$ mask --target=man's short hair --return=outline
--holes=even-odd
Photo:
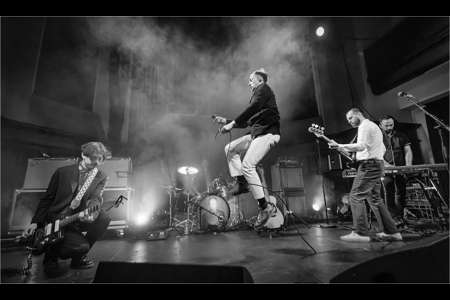
[[[351,112],[355,114],[357,113],[361,113],[363,117],[364,116],[365,118],[365,115],[363,111],[358,108],[352,108],[345,114],[347,115]]]
[[[106,160],[107,158],[111,158],[111,151],[100,142],[90,142],[81,146],[82,154],[92,159],[102,158],[102,161]]]
[[[263,82],[266,83],[267,83],[268,77],[268,73],[262,68],[261,68],[257,70],[253,72],[253,73],[258,75],[262,77],[263,78]]]
[[[390,115],[386,114],[384,115],[383,116],[378,119],[380,120],[378,120],[381,125],[381,122],[384,120],[392,119],[395,122],[393,123],[397,123],[396,119]]]

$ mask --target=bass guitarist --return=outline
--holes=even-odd
[[[82,213],[94,207],[98,207],[103,203],[102,195],[109,177],[97,168],[101,164],[107,159],[111,157],[111,152],[101,142],[90,142],[81,146],[81,162],[71,165],[58,168],[51,177],[48,187],[44,195],[40,200],[30,224],[23,230],[22,237],[27,238],[34,235],[34,244],[32,248],[37,255],[44,253],[43,266],[45,270],[59,267],[59,259],[71,259],[71,268],[91,268],[94,264],[86,255],[95,243],[108,228],[111,218],[107,212],[98,210],[88,213]],[[79,218],[74,222],[62,228],[54,227],[57,231],[56,238],[36,243],[39,239],[36,233],[43,232],[42,227],[49,223],[57,223],[61,220],[79,213]]]

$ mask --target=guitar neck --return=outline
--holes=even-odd
[[[85,214],[89,214],[94,212],[100,209],[100,204],[98,204],[90,208],[88,208],[83,211],[73,215],[67,217],[60,221],[59,226],[62,227],[67,225],[75,221],[79,218],[80,214],[84,212]]]
[[[337,149],[335,149],[343,155],[348,159],[352,161],[355,160],[352,158],[352,154],[347,152],[348,151]],[[322,135],[321,138],[322,138],[329,143],[330,143],[333,141],[326,137],[327,136]]]

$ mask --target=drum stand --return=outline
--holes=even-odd
[[[187,172],[187,174],[189,177],[188,184],[187,203],[187,212],[186,219],[176,224],[175,227],[177,226],[181,227],[184,226],[184,234],[189,234],[192,230],[192,226],[195,226],[200,229],[198,225],[190,219],[191,211],[191,200],[189,199],[190,195],[191,183],[191,178],[189,172]]]
[[[229,223],[230,221],[230,226],[233,227],[236,225],[240,224],[242,222],[243,216],[240,210],[239,211],[239,207],[236,203],[232,203],[234,204],[230,205],[230,217],[231,215],[234,216],[230,218]]]

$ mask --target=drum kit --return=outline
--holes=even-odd
[[[230,227],[234,226],[240,223],[243,218],[238,208],[235,197],[229,195],[232,184],[222,178],[218,178],[212,181],[208,187],[208,190],[195,196],[191,195],[191,182],[192,176],[198,173],[198,169],[190,166],[178,167],[177,172],[181,174],[189,177],[188,184],[188,191],[183,193],[187,196],[186,202],[187,206],[186,220],[181,221],[171,217],[175,221],[172,226],[183,228],[185,234],[191,233],[195,227],[200,231],[223,231]],[[176,192],[182,189],[171,189]]]

